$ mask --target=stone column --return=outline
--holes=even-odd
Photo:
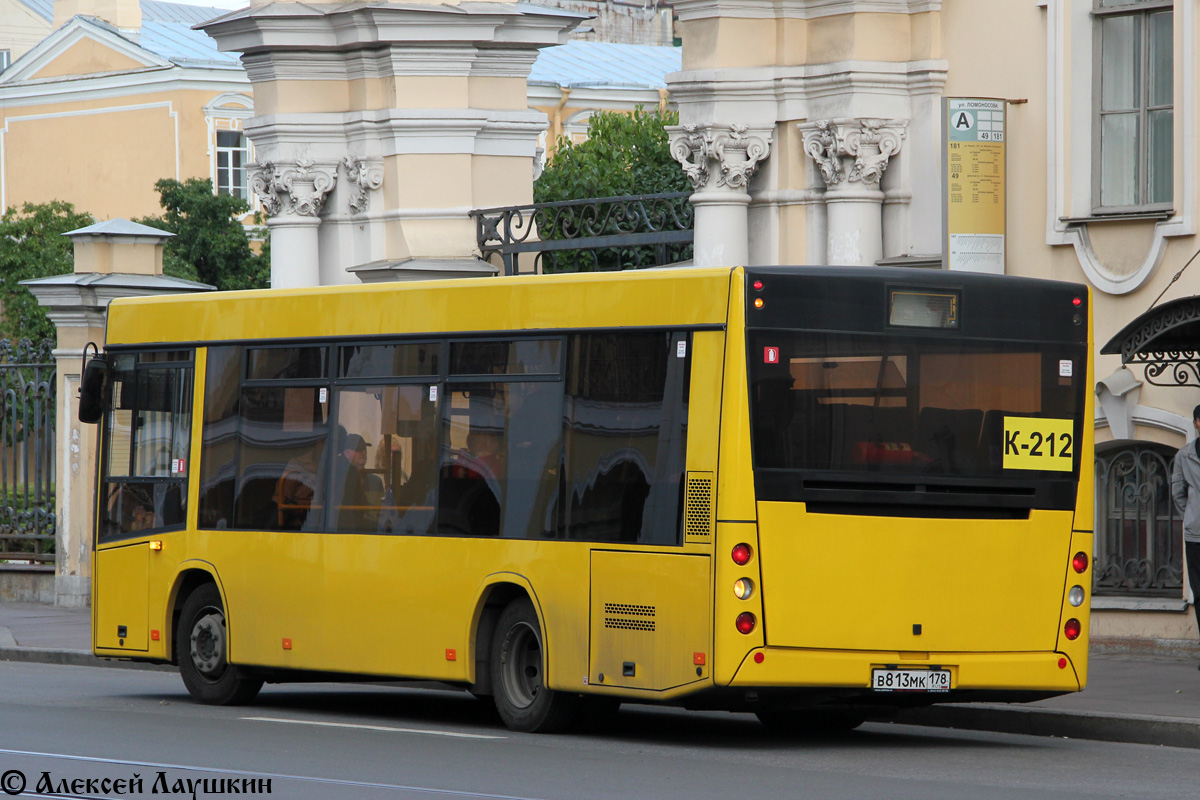
[[[250,183],[268,215],[267,224],[271,234],[271,288],[289,288],[320,285],[319,237],[320,215],[327,196],[335,186],[337,165],[319,165],[308,159],[299,159],[290,163],[260,162],[251,165]]]
[[[880,188],[880,182],[891,157],[900,151],[905,134],[906,122],[880,119],[838,119],[799,124],[806,154],[815,161],[826,188],[824,198],[827,209],[827,263],[834,265],[873,265],[883,257],[882,210],[884,195]]]
[[[30,289],[57,328],[57,346],[53,353],[57,366],[57,394],[56,511],[57,515],[55,605],[75,607],[89,605],[91,593],[93,530],[96,495],[97,426],[78,422],[78,396],[83,350],[90,341],[103,346],[107,305],[113,298],[211,290],[212,286],[162,275],[163,245],[173,234],[124,220],[117,219],[69,232],[75,249],[75,273],[21,282]]]
[[[730,266],[745,265],[749,259],[748,211],[751,198],[747,188],[762,161],[770,154],[771,131],[767,129],[750,130],[747,125],[735,124],[725,125],[682,125],[668,128],[672,155],[681,165],[696,192],[690,197],[695,210],[695,231],[693,265],[698,266]]]

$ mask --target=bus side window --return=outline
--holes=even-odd
[[[100,541],[151,531],[182,527],[185,521],[186,480],[189,460],[192,392],[192,355],[190,351],[153,351],[140,353],[118,353],[113,358],[111,401],[106,420],[102,483],[103,509],[99,527]]]
[[[565,473],[563,505],[567,538],[594,541],[652,544],[678,544],[681,485],[687,417],[687,386],[690,349],[686,335],[655,332],[581,334],[572,338],[564,413]]]

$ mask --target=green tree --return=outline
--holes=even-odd
[[[535,203],[688,191],[691,187],[683,171],[671,155],[665,126],[679,123],[676,112],[646,111],[639,106],[633,114],[599,111],[590,116],[588,139],[577,144],[560,137],[555,153],[533,186]],[[611,208],[540,211],[536,217],[537,230],[543,240],[622,233],[635,233],[673,227],[674,219],[689,212],[685,198],[642,205],[643,214],[620,213]],[[542,265],[547,272],[619,269],[655,264],[664,257],[652,247],[626,247],[587,251],[545,252]],[[691,245],[674,245],[666,250],[666,261],[682,260],[691,257]]]
[[[215,194],[210,179],[190,178],[182,182],[172,179],[161,179],[154,184],[165,212],[164,216],[144,218],[136,221],[176,234],[164,246],[164,272],[174,276],[203,282],[224,290],[264,288],[269,285],[269,251],[259,254],[253,253],[247,228],[238,220],[251,210],[245,200],[231,195]]]
[[[0,337],[16,340],[28,338],[35,342],[56,336],[55,328],[28,289],[20,285],[20,281],[68,273],[73,271],[73,245],[64,233],[91,225],[95,220],[88,214],[76,211],[72,204],[60,200],[42,204],[25,203],[21,208],[9,207],[0,218],[0,301],[3,305],[3,314],[0,318]]]
[[[679,164],[672,158],[665,126],[678,124],[678,113],[655,110],[647,112],[640,106],[631,114],[599,110],[590,117],[588,138],[578,144],[560,136],[554,155],[534,185],[534,198],[537,203],[590,198],[685,191],[691,187]]]

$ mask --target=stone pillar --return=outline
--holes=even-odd
[[[84,606],[90,603],[97,457],[97,426],[78,422],[78,395],[83,352],[89,341],[103,346],[107,305],[113,298],[209,290],[215,287],[162,275],[163,245],[173,234],[119,219],[68,232],[74,244],[75,273],[24,281],[57,328],[57,405],[56,552],[55,603],[61,606]]]
[[[320,165],[306,159],[300,159],[288,164],[258,162],[251,165],[250,183],[268,215],[267,224],[271,234],[271,287],[288,288],[320,285],[319,239],[318,234],[321,210],[336,181],[336,165]]]
[[[696,192],[690,198],[695,210],[695,231],[693,265],[698,266],[734,266],[747,264],[749,259],[748,207],[751,199],[747,188],[759,165],[770,154],[771,130],[750,131],[746,125],[732,124],[723,126],[687,124],[668,128],[672,155],[681,165]]]
[[[826,253],[827,263],[834,265],[873,265],[884,257],[882,215],[884,195],[880,188],[880,182],[892,156],[899,152],[905,135],[905,122],[879,119],[817,120],[799,125],[803,138],[805,153],[815,161],[825,186],[825,201],[827,208]]]
[[[358,4],[313,0],[303,3],[256,0],[248,7],[202,26],[222,50],[239,52],[254,90],[255,116],[243,126],[260,160],[255,186],[267,212],[272,233],[272,286],[298,286],[378,280],[496,274],[497,268],[479,258],[471,209],[530,203],[538,136],[547,128],[547,115],[528,108],[527,78],[540,48],[562,43],[584,16],[511,0]]]

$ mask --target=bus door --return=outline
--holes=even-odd
[[[161,545],[161,534],[184,528],[191,420],[193,362],[191,351],[153,352],[111,354],[111,404],[104,418],[103,451],[95,565],[94,640],[96,648],[148,650],[148,597],[152,546]]]

